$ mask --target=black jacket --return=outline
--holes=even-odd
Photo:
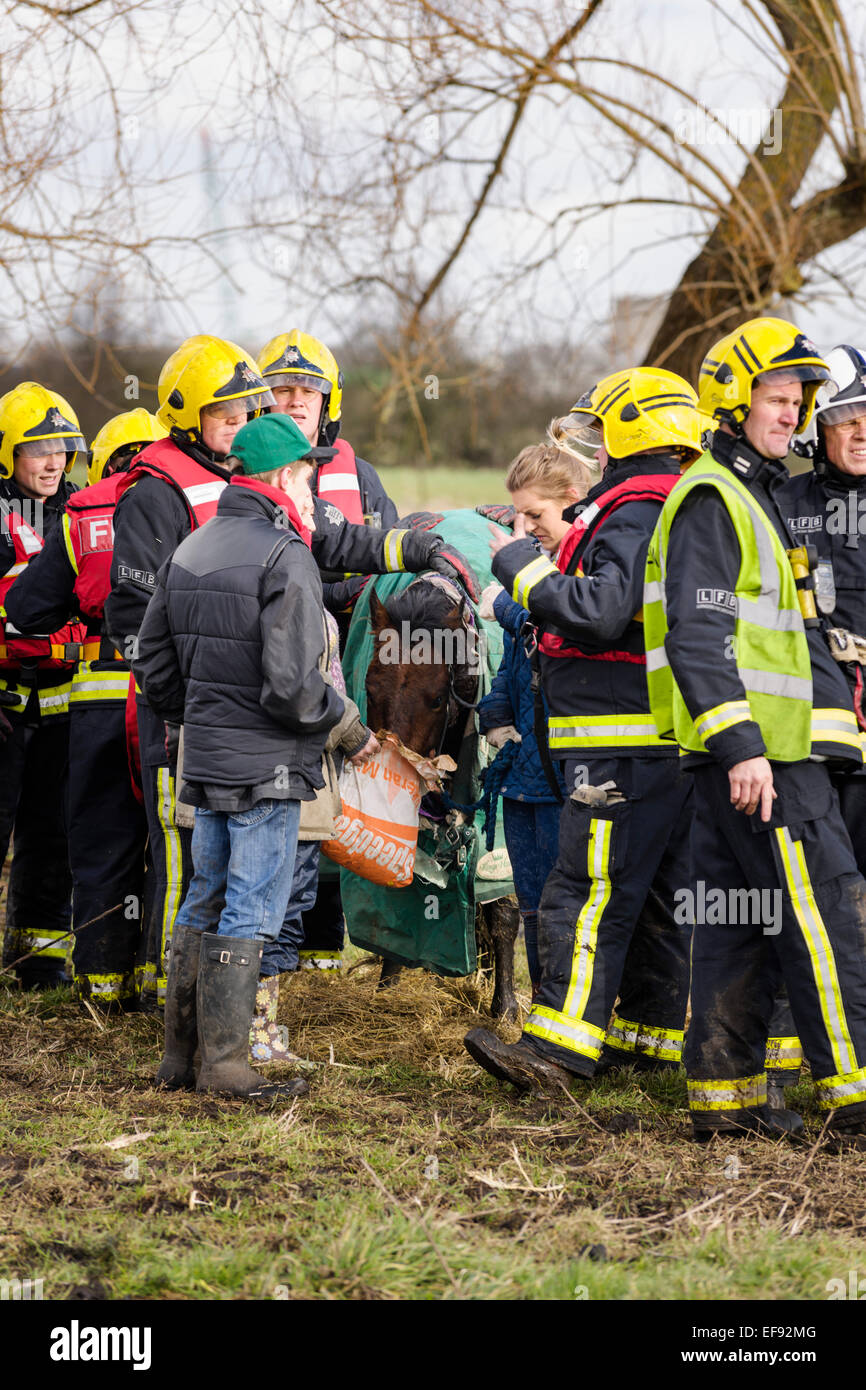
[[[822,473],[810,471],[790,478],[778,489],[778,500],[789,527],[800,543],[814,545],[818,551],[817,594],[818,605],[832,625],[866,636],[866,477],[847,476],[828,464]]]
[[[605,716],[633,716],[651,732],[647,743],[618,741],[607,745],[595,742],[582,749],[586,754],[627,756],[676,756],[677,749],[658,740],[650,711],[644,658],[645,650],[642,622],[637,619],[643,604],[644,571],[650,539],[662,507],[659,500],[628,501],[609,516],[590,539],[581,556],[582,574],[561,574],[553,568],[532,586],[528,599],[529,615],[540,627],[573,642],[589,654],[626,653],[637,660],[582,659],[578,657],[541,657],[542,679],[553,728],[558,717],[582,720],[586,726]],[[647,454],[608,467],[601,480],[576,510],[579,514],[620,483],[644,475],[680,473],[679,459],[671,454]],[[540,554],[533,540],[523,540],[507,546],[494,557],[492,571],[511,596],[521,601],[514,584],[521,571]],[[575,748],[551,745],[552,756],[564,759],[577,757]],[[597,726],[593,738],[604,738],[603,726]]]
[[[732,603],[741,562],[740,546],[725,503],[713,487],[698,486],[682,502],[671,529],[667,552],[665,585],[668,629],[666,652],[688,710],[695,719],[729,701],[742,701],[747,697],[739,675],[732,643],[735,621]],[[743,442],[717,433],[712,446],[713,456],[727,467],[732,448],[749,464],[748,471],[735,473],[767,515],[786,550],[797,543],[787,524],[786,516],[790,509],[782,500],[789,475],[783,461],[765,459]],[[822,628],[806,629],[812,667],[814,709],[852,709],[847,683],[831,655]],[[739,762],[766,753],[759,726],[753,721],[743,721],[706,740],[707,754],[688,754],[686,764],[716,759],[726,770]],[[813,752],[832,758],[847,760],[840,744],[813,742]]]
[[[132,668],[148,704],[167,722],[184,724],[184,778],[190,782],[236,787],[276,785],[302,800],[322,785],[321,762],[327,735],[343,714],[343,700],[318,672],[325,641],[320,577],[312,554],[269,496],[247,487],[229,486],[221,494],[215,518],[186,538],[162,570],[139,632],[139,651]]]

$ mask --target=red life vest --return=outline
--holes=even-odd
[[[128,470],[118,475],[118,498],[144,475],[149,474],[169,483],[183,498],[188,510],[192,529],[202,526],[215,515],[220,494],[228,482],[228,477],[222,479],[187,455],[168,437],[148,445],[132,462]]]
[[[42,550],[44,541],[38,531],[23,518],[14,506],[4,511],[4,522],[14,548],[14,562],[0,579],[0,670],[19,670],[24,662],[41,670],[73,670],[79,659],[86,628],[81,622],[68,623],[52,634],[28,636],[18,635],[5,616],[4,604],[9,590],[32,558]]]
[[[67,554],[76,573],[74,588],[80,612],[98,626],[103,616],[104,603],[110,591],[110,572],[114,539],[113,514],[121,489],[122,474],[113,474],[73,495],[67,504],[63,519],[64,535]]]
[[[636,475],[616,485],[582,511],[562,540],[556,558],[557,568],[564,574],[583,575],[582,558],[587,546],[603,524],[615,511],[628,502],[654,500],[663,503],[681,475],[674,474]],[[578,658],[586,660],[621,661],[646,666],[646,654],[617,650],[590,652],[568,643],[568,639],[545,631],[539,638],[539,649],[546,656],[557,658]]]
[[[319,467],[316,479],[315,492],[322,500],[335,505],[350,523],[364,524],[363,506],[354,450],[345,440],[338,439],[334,446],[336,450],[334,458]]]

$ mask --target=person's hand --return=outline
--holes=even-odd
[[[355,766],[360,766],[381,751],[381,746],[374,734],[371,733],[367,743],[353,756],[348,760]]]
[[[506,546],[517,540],[526,538],[525,519],[522,513],[517,512],[511,536],[500,528],[491,524],[489,528],[490,534],[490,552],[492,558]]]
[[[512,527],[515,521],[516,515],[514,506],[510,504],[484,504],[475,507],[476,513],[503,526]]]
[[[164,746],[170,771],[173,776],[176,771],[179,747],[181,725],[165,722],[165,731]]]
[[[495,615],[493,605],[498,595],[504,591],[503,586],[496,581],[493,581],[482,590],[479,612],[481,618],[491,621],[495,621]]]
[[[513,725],[505,725],[488,730],[485,736],[489,744],[498,750],[502,748],[508,742],[522,743],[522,736]]]
[[[765,757],[761,756],[739,762],[729,769],[730,798],[735,810],[742,811],[752,816],[760,803],[762,822],[769,822],[772,812],[772,804],[777,795],[773,785],[773,777],[771,765]]]
[[[429,560],[429,566],[432,570],[456,581],[460,584],[474,603],[480,601],[481,587],[474,569],[468,560],[457,548],[446,543],[440,546]]]

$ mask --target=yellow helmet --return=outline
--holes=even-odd
[[[148,444],[166,436],[168,430],[144,408],[140,407],[113,417],[102,426],[91,444],[91,457],[87,474],[88,486],[97,483],[104,475],[106,467],[119,452],[137,453]]]
[[[247,415],[251,417],[274,405],[274,398],[249,355],[242,348],[228,340],[204,335],[205,341],[193,346],[190,340],[174,353],[160,374],[158,420],[169,430],[177,430],[188,437],[200,439],[201,412],[205,407],[243,401]]]
[[[640,367],[616,372],[604,378],[572,407],[567,420],[574,416],[589,417],[584,423],[589,427],[593,420],[599,431],[596,449],[602,444],[611,459],[621,459],[654,448],[685,448],[698,454],[702,452],[702,429],[709,424],[699,413],[697,394],[684,379],[666,369]],[[584,448],[592,442],[584,439]]]
[[[207,345],[215,340],[212,335],[198,334],[186,339],[168,358],[161,369],[157,386],[158,408],[163,405],[174,383],[174,379],[181,367],[198,348]]]
[[[12,477],[15,451],[26,452],[34,456],[63,450],[68,454],[65,471],[69,472],[79,455],[86,455],[86,447],[77,417],[71,406],[60,394],[33,382],[24,382],[0,397],[0,478]],[[58,447],[50,450],[45,447],[47,440]]]
[[[335,358],[325,344],[310,335],[295,329],[274,338],[264,347],[257,359],[259,367],[268,386],[297,385],[319,390],[326,398],[328,419],[333,423],[340,421],[343,383],[343,377]]]
[[[815,344],[794,326],[784,320],[768,317],[749,320],[720,340],[709,350],[701,366],[699,378],[699,407],[717,421],[735,425],[741,424],[750,411],[752,384],[774,372],[793,377],[803,383],[803,397],[797,429],[803,430],[811,417],[818,388],[831,375]]]

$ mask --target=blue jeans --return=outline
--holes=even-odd
[[[524,927],[524,936],[530,980],[534,988],[539,985],[541,976],[537,942],[538,909],[545,882],[557,860],[561,806],[557,803],[531,803],[503,797],[503,820],[506,844],[511,864],[515,890]]]
[[[306,841],[298,844],[289,901],[277,938],[268,941],[265,946],[260,969],[261,976],[267,977],[297,970],[299,963],[299,952],[304,940],[303,913],[314,906],[317,894],[320,848],[320,841]]]
[[[176,922],[194,929],[228,936],[273,941],[278,937],[291,891],[300,816],[300,801],[265,799],[243,813],[232,814],[196,807],[192,844],[194,875]]]

